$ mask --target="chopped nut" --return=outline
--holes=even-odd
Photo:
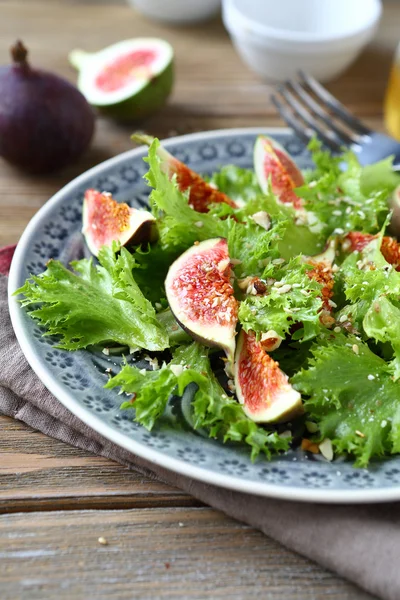
[[[353,344],[352,347],[353,352],[358,355],[359,353],[359,346],[357,344]]]
[[[334,457],[332,443],[330,439],[326,438],[319,445],[319,449],[322,455],[326,460],[331,461],[333,460],[333,455]]]
[[[218,270],[222,273],[225,271],[230,264],[230,259],[224,259],[220,261],[219,262],[217,265]]]
[[[205,224],[201,221],[198,221],[194,223],[195,226],[199,228],[203,227],[204,225]]]
[[[252,218],[256,224],[257,224],[267,231],[270,229],[271,225],[271,220],[268,214],[264,211],[260,211],[252,215]]]
[[[257,278],[254,282],[254,284],[253,285],[255,289],[257,294],[264,294],[267,290],[266,284],[261,280]]]
[[[268,332],[262,333],[260,341],[264,349],[270,352],[278,348],[281,344],[283,338],[277,334],[277,332],[273,330],[269,330]]]

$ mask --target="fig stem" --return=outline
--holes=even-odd
[[[13,62],[19,65],[26,65],[28,64],[26,58],[27,60],[28,51],[26,47],[24,45],[21,40],[17,40],[15,44],[10,49]]]
[[[75,69],[79,71],[83,66],[84,62],[86,62],[90,56],[90,53],[88,53],[80,49],[75,49],[70,52],[68,57],[70,63]]]

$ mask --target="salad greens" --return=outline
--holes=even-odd
[[[357,466],[366,466],[371,458],[400,452],[400,274],[382,250],[390,217],[389,201],[400,180],[392,170],[390,159],[362,168],[351,151],[334,158],[314,140],[309,146],[316,167],[304,173],[304,184],[294,190],[304,208],[297,209],[274,193],[272,175],[266,193],[261,190],[254,171],[227,164],[205,180],[236,203],[232,206],[222,202],[211,204],[206,212],[196,212],[190,205],[190,190],[181,190],[176,174],[171,176],[159,156],[160,141],[153,140],[147,156],[150,211],[157,218],[158,241],[127,250],[115,242],[111,247],[102,247],[96,264],[92,259],[72,262],[71,269],[52,259],[43,274],[31,277],[16,293],[23,295],[22,304],[46,330],[46,335],[58,336],[58,346],[67,350],[116,345],[138,352],[144,350],[157,353],[152,370],[141,369],[129,360],[104,386],[118,389],[132,397],[121,405],[141,424],[151,430],[164,413],[172,396],[182,396],[188,385],[193,389],[191,425],[222,441],[242,442],[250,447],[252,460],[261,452],[267,457],[290,448],[293,430],[318,443],[329,438],[336,453],[354,456]],[[272,333],[282,344],[271,350],[271,357],[278,361],[294,389],[302,394],[306,416],[284,426],[264,425],[252,421],[232,392],[232,380],[216,375],[212,366],[221,354],[186,335],[168,308],[164,282],[171,264],[192,245],[213,238],[226,238],[233,272],[233,286],[238,305],[238,327],[260,339]],[[337,250],[333,265],[320,255],[328,242]],[[367,237],[361,248],[351,246],[351,231]],[[305,420],[316,424],[311,435],[304,427]],[[254,283],[261,285],[259,294]]]

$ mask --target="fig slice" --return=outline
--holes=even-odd
[[[290,156],[278,142],[267,136],[261,135],[257,137],[254,149],[254,167],[258,182],[263,192],[267,192],[270,179],[273,192],[281,202],[290,204],[296,209],[301,209],[303,205],[302,200],[295,194],[294,189],[304,184],[304,179],[300,170]]]
[[[255,422],[264,423],[273,423],[286,422],[303,413],[303,407],[300,394],[291,386],[286,375],[280,369],[278,364],[264,349],[261,342],[257,341],[254,333],[242,330],[239,335],[236,348],[234,369],[236,393],[246,415]]]
[[[88,189],[85,193],[83,205],[83,226],[82,231],[87,245],[92,254],[96,256],[103,245],[111,245],[113,241],[118,241],[123,246],[132,246],[155,241],[157,236],[156,220],[150,212],[129,207],[126,203],[119,203],[113,199],[111,194],[103,193],[93,189]]]
[[[195,211],[202,213],[208,212],[211,204],[216,203],[224,203],[236,209],[237,204],[224,193],[205,181],[201,176],[173,156],[164,148],[160,145],[158,149],[158,153],[163,171],[167,174],[170,179],[175,175],[179,189],[184,192],[189,189],[189,203]],[[130,137],[137,143],[150,146],[154,138],[151,136],[143,134],[134,134]]]
[[[355,252],[361,252],[370,242],[378,237],[377,235],[368,234],[354,231],[349,233],[346,235],[342,244],[342,250],[347,253]],[[393,238],[389,236],[384,236],[380,248],[381,252],[385,259],[389,264],[393,265],[396,271],[400,271],[400,244]]]
[[[169,305],[176,319],[183,329],[195,339],[208,346],[216,346],[222,348],[226,353],[229,363],[233,363],[238,306],[230,280],[231,268],[228,250],[227,241],[222,238],[208,239],[191,247],[180,256],[170,267],[165,283],[166,294]]]

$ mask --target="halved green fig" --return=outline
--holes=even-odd
[[[216,346],[222,348],[226,353],[229,362],[233,362],[238,308],[233,288],[230,282],[231,266],[228,251],[227,241],[221,237],[204,241],[193,246],[183,253],[170,267],[165,283],[166,296],[170,307],[177,321],[192,337],[208,346]]]
[[[93,189],[89,189],[85,193],[83,205],[83,225],[82,232],[89,250],[96,256],[103,245],[111,245],[113,241],[118,241],[123,246],[132,246],[155,241],[158,236],[155,219],[152,214],[144,210],[140,210],[129,207],[126,203],[119,203],[113,199],[111,194],[103,193]]]
[[[175,174],[178,186],[181,191],[190,190],[189,195],[189,203],[196,212],[207,213],[211,204],[216,203],[225,203],[233,207],[237,207],[237,204],[224,193],[220,191],[208,183],[198,174],[192,170],[186,165],[174,157],[164,148],[160,145],[158,149],[158,153],[163,171],[171,178]],[[154,138],[152,136],[140,134],[135,134],[131,136],[135,142],[150,146]]]
[[[173,81],[173,50],[169,42],[156,38],[135,38],[117,43],[98,52],[88,53],[81,50],[73,50],[69,57],[71,63],[79,72],[78,87],[89,103],[104,112],[115,118],[126,121],[139,119],[145,117],[159,109],[165,102],[172,89]]]
[[[303,407],[300,394],[291,386],[286,375],[281,371],[277,362],[272,359],[252,332],[246,333],[243,329],[239,335],[236,348],[234,369],[236,394],[247,416],[255,422],[268,423],[286,422],[303,413]]]
[[[259,135],[256,141],[254,149],[254,166],[256,175],[260,186],[263,192],[267,192],[270,179],[273,193],[277,196],[282,203],[288,203],[297,209],[301,208],[303,204],[302,200],[295,194],[294,189],[304,184],[304,179],[300,170],[290,156],[278,142],[267,136]]]
[[[346,235],[342,244],[342,250],[349,253],[356,251],[361,252],[372,240],[377,238],[377,235],[367,234],[359,232],[351,232]],[[388,236],[384,236],[381,245],[380,249],[386,261],[395,267],[396,271],[400,271],[400,244],[393,238]]]

